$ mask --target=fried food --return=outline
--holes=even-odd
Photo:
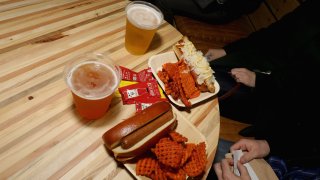
[[[178,168],[180,165],[181,159],[183,155],[183,146],[180,144],[167,138],[163,138],[157,143],[155,149],[154,147],[153,151],[155,154],[160,163],[161,163],[164,165],[174,168]]]
[[[193,152],[194,148],[195,150],[196,144],[191,143],[187,143],[189,144],[186,144],[184,151],[183,156],[181,160],[181,166],[183,166],[191,156]]]
[[[175,171],[168,171],[167,170],[166,175],[169,179],[176,180],[185,180],[186,178],[186,174],[183,169],[179,169]]]
[[[179,133],[174,131],[169,134],[169,137],[162,138],[151,150],[155,156],[149,157],[145,157],[139,160],[136,165],[136,174],[148,177],[152,179],[160,180],[171,179],[184,180],[187,176],[192,177],[196,177],[204,173],[207,161],[206,152],[206,146],[204,142],[198,144],[192,143],[187,143],[188,139]]]
[[[173,131],[169,133],[169,135],[173,141],[180,143],[183,143],[188,141],[188,138],[187,138],[179,133],[175,131]]]
[[[151,177],[152,173],[153,174],[156,169],[156,168],[158,165],[157,161],[155,159],[148,157],[144,157],[146,158],[143,158],[139,160],[138,161],[136,165],[136,174],[139,175],[144,176]]]
[[[159,163],[155,170],[155,173],[151,175],[151,178],[155,180],[166,180],[168,179],[164,171],[161,169]]]
[[[195,80],[191,70],[185,61],[184,59],[180,60],[176,63],[167,63],[163,64],[162,69],[161,71],[158,71],[157,75],[164,84],[165,86],[165,90],[166,94],[171,95],[173,99],[178,100],[176,99],[181,99],[181,100],[186,106],[187,107],[191,107],[191,103],[190,103],[189,99],[195,98],[199,96],[201,92]]]
[[[198,176],[204,171],[205,167],[207,161],[205,151],[205,143],[201,143],[197,145],[192,153],[192,154],[189,161],[183,166],[183,168],[187,174],[189,176],[194,177]]]

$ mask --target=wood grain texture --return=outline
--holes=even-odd
[[[281,19],[284,15],[290,12],[300,5],[299,1],[297,0],[267,0],[268,2],[268,4],[271,10],[277,19],[277,20]]]
[[[135,105],[123,105],[120,97],[114,97],[110,109],[104,117],[95,121],[86,121],[78,115],[72,102],[72,96],[63,79],[63,70],[66,64],[73,58],[87,52],[97,52],[106,53],[119,65],[138,71],[148,67],[147,61],[150,56],[171,50],[172,45],[182,37],[181,33],[165,22],[161,25],[147,53],[140,56],[135,56],[128,53],[124,46],[125,24],[125,15],[124,8],[129,1],[117,0],[12,0],[1,0],[0,5],[0,179],[133,179],[133,176],[106,151],[101,137],[104,132],[135,113]],[[203,134],[207,139],[208,143],[207,152],[209,156],[207,167],[209,169],[215,153],[219,134],[220,125],[217,99],[211,99],[194,107],[188,112],[175,106],[174,112],[182,115],[192,122]]]
[[[177,28],[181,33],[189,38],[195,45],[197,49],[201,50],[204,54],[211,48],[220,48],[227,44],[243,38],[247,36],[255,30],[252,27],[250,22],[246,16],[242,16],[242,17],[234,21],[224,24],[211,24],[203,22],[187,17],[175,15],[175,23]]]
[[[230,141],[235,142],[241,139],[242,138],[247,138],[249,137],[244,137],[238,134],[240,130],[241,130],[246,127],[250,126],[250,124],[242,123],[222,116],[220,118],[220,138],[226,140]]]
[[[290,12],[300,5],[299,1],[297,0],[267,0],[262,3],[260,7],[252,13],[248,15],[249,18],[252,23],[253,27],[254,25],[255,30],[259,30],[259,29],[268,27],[271,24],[282,18],[284,15]]]
[[[254,12],[248,15],[249,18],[256,31],[262,28],[264,28],[268,27],[268,26],[276,21],[276,19],[269,9],[267,4],[264,2],[263,2],[258,9],[254,11]]]

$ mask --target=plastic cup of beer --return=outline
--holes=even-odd
[[[102,54],[96,53],[89,53],[77,57],[70,62],[64,69],[64,74],[65,80],[72,93],[74,102],[76,109],[81,116],[86,119],[92,120],[97,119],[105,115],[108,110],[115,91],[118,87],[121,79],[120,70],[109,57]]]
[[[148,49],[157,30],[163,20],[163,15],[161,11],[155,6],[150,3],[143,1],[133,1],[127,5],[125,10],[127,15],[126,22],[125,46],[131,54],[138,55],[144,54]]]

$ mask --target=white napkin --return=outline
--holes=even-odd
[[[240,176],[240,173],[238,169],[237,164],[238,160],[240,160],[240,158],[243,154],[242,150],[237,150],[233,152],[232,151],[233,156],[234,166],[234,173],[238,176]],[[252,168],[249,163],[245,163],[244,166],[246,167],[248,172],[251,179],[252,180],[259,180],[259,179],[256,174]]]

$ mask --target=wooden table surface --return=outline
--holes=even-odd
[[[76,112],[72,102],[72,96],[63,79],[62,71],[69,59],[83,53],[92,51],[103,52],[109,52],[111,57],[119,65],[138,71],[147,68],[148,58],[153,55],[171,50],[172,45],[180,39],[182,35],[168,23],[162,24],[155,37],[151,47],[145,55],[135,56],[128,53],[124,46],[125,22],[125,15],[124,8],[128,1],[118,0],[106,0],[102,1],[86,0],[0,0],[0,179],[92,179],[129,179],[134,177],[122,165],[117,163],[106,151],[101,137],[103,133],[119,122],[135,113],[135,105],[123,105],[121,99],[117,97],[113,98],[111,108],[103,118],[90,122],[80,118]],[[211,99],[192,108],[190,112],[180,109],[174,108],[174,112],[193,123],[202,132],[208,143],[207,152],[210,157],[206,168],[210,168],[216,150],[219,134],[220,122],[218,102],[216,98]]]

